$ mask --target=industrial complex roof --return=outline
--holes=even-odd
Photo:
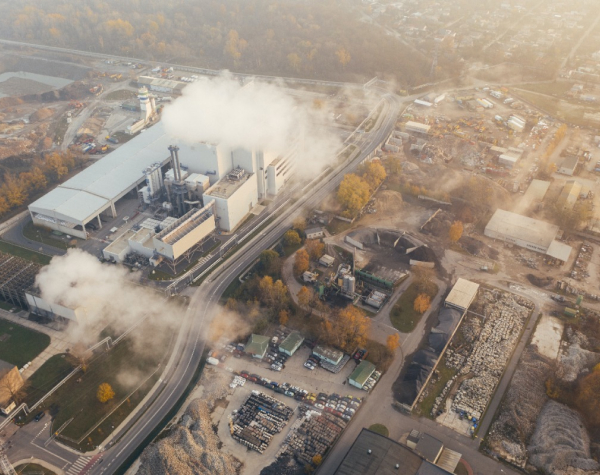
[[[546,255],[564,262],[568,261],[570,255],[572,250],[572,247],[558,241],[554,240],[550,245],[546,251]]]
[[[550,181],[545,181],[534,179],[530,184],[522,198],[521,203],[526,202],[526,207],[530,206],[534,202],[541,202],[544,198],[547,192],[550,185]]]
[[[568,180],[565,185],[557,200],[562,207],[566,209],[573,209],[575,204],[579,197],[582,189],[582,185],[578,182],[573,180]]]
[[[543,221],[538,220],[503,210],[498,209],[491,218],[486,227],[486,232],[490,231],[499,234],[531,243],[547,249],[559,231],[559,227]]]
[[[29,206],[32,211],[63,219],[83,222],[96,215],[132,188],[144,178],[143,170],[155,163],[165,163],[169,158],[168,146],[175,140],[165,132],[163,125],[160,122],[132,139],[40,198]],[[191,147],[180,144],[182,158],[193,153]]]
[[[156,86],[160,87],[173,89],[174,91],[181,92],[187,83],[180,81],[173,80],[161,78],[157,78],[146,76],[140,76],[138,79],[138,83],[143,85]]]
[[[448,305],[466,310],[470,305],[474,299],[480,285],[462,278],[459,278],[448,295],[445,301],[446,305]]]
[[[281,352],[281,349],[285,350],[289,352],[293,352],[301,345],[305,338],[298,332],[294,331],[287,336],[279,346]]]
[[[389,438],[366,429],[362,430],[333,475],[444,475],[450,473],[426,461],[407,447]]]
[[[223,178],[207,190],[204,194],[218,198],[227,199],[233,195],[253,174],[244,173],[240,179],[234,180],[229,178],[229,175]]]
[[[254,334],[252,334],[245,348],[245,352],[253,355],[263,357],[268,347],[269,338],[265,336]]]

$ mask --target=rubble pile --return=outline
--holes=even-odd
[[[240,409],[234,412],[230,419],[231,435],[238,442],[262,454],[266,449],[274,436],[282,431],[293,414],[293,410],[276,399],[258,391],[252,391],[249,397],[240,408]]]
[[[535,423],[542,408],[548,399],[546,395],[545,382],[552,372],[552,367],[549,361],[538,353],[534,347],[528,347],[524,352],[520,360],[496,420],[491,427],[487,441],[492,452],[499,454],[501,458],[517,466],[524,468],[528,459],[527,444],[535,428]]]
[[[421,231],[425,234],[430,234],[436,236],[447,237],[450,227],[455,219],[452,213],[445,211],[440,211],[433,216],[426,224],[421,227]]]
[[[436,417],[438,415],[438,410],[440,410],[440,414],[442,412],[440,408],[441,408],[444,401],[447,395],[453,386],[456,380],[457,376],[455,374],[446,384],[443,389],[439,396],[437,396],[434,403],[432,407],[431,414],[432,417]]]
[[[452,406],[454,411],[467,414],[477,419],[481,417],[503,373],[505,367],[519,338],[520,333],[527,319],[530,310],[534,305],[530,302],[515,295],[503,292],[483,291],[483,297],[487,302],[485,309],[485,321],[471,352],[458,374],[471,376],[462,382],[453,401]]]
[[[560,403],[551,400],[546,403],[541,412],[529,447],[531,464],[549,475],[598,474],[600,470],[600,463],[590,458],[590,441],[579,414]]]
[[[284,453],[293,455],[298,462],[303,466],[311,463],[314,456],[318,455],[323,456],[344,429],[347,423],[341,419],[327,412],[320,414],[312,415],[309,413],[298,428],[292,432],[287,443],[287,447]]]
[[[569,276],[574,279],[579,281],[583,281],[587,279],[590,275],[587,269],[591,261],[594,248],[589,242],[584,242],[581,247],[578,254],[574,264],[574,267]]]
[[[543,288],[550,286],[553,282],[553,278],[548,276],[547,277],[543,277],[537,276],[533,274],[527,274],[526,277],[529,282],[534,285],[538,287]]]
[[[174,428],[169,436],[148,446],[141,455],[141,464],[138,470],[138,475],[167,475],[171,474],[186,475],[229,475],[237,472],[241,465],[237,459],[220,451],[220,442],[211,425],[210,411],[204,401],[196,399],[191,402],[182,419],[181,423]]]

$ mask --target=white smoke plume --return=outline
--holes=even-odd
[[[35,281],[43,299],[52,304],[58,304],[73,309],[78,309],[81,318],[79,324],[69,326],[73,341],[79,341],[87,347],[97,341],[99,332],[108,324],[119,334],[146,316],[156,322],[162,322],[166,325],[181,318],[180,309],[174,305],[169,304],[157,294],[132,282],[130,271],[126,267],[103,265],[93,256],[81,250],[71,248],[64,256],[54,257],[49,265],[42,268]]]
[[[204,142],[219,144],[232,149],[262,150],[277,155],[286,155],[297,138],[304,137],[297,159],[303,166],[296,169],[300,173],[313,174],[333,161],[341,146],[341,138],[324,126],[327,121],[327,112],[299,104],[285,89],[269,83],[254,81],[244,86],[228,73],[218,77],[193,83],[185,88],[181,97],[165,108],[162,117],[166,132],[189,143]]]

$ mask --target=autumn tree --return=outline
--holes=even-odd
[[[287,231],[284,235],[283,240],[285,245],[288,246],[292,246],[297,245],[301,243],[301,239],[297,231],[296,231],[292,229]]]
[[[259,263],[260,267],[265,274],[273,275],[278,274],[280,269],[281,263],[280,257],[278,253],[272,250],[266,250],[262,251],[259,257]]]
[[[416,289],[418,293],[422,293],[430,295],[434,295],[436,291],[436,285],[434,281],[434,274],[432,269],[424,267],[416,266],[412,269],[413,275],[413,281]]]
[[[336,51],[336,55],[343,69],[345,70],[346,65],[350,62],[351,58],[350,54],[344,47],[340,48]]]
[[[322,324],[322,330],[327,339],[329,344],[333,345],[342,349],[347,352],[351,352],[357,347],[363,347],[366,343],[370,330],[371,320],[359,309],[351,304],[346,307],[339,310],[329,319],[325,319]]]
[[[287,57],[288,63],[292,70],[296,72],[300,72],[300,67],[302,60],[300,56],[296,53],[291,53],[287,55]]]
[[[24,382],[17,370],[14,369],[15,372],[11,371],[5,374],[5,375],[0,381],[0,397],[7,400],[11,400],[18,405],[22,403],[25,398],[28,386],[28,382]]]
[[[390,174],[397,176],[401,175],[402,169],[402,163],[400,159],[397,157],[391,156],[386,160],[386,164],[390,172]]]
[[[415,298],[413,307],[415,311],[422,314],[429,309],[431,301],[430,302],[430,297],[426,294],[420,294]]]
[[[384,181],[387,176],[385,169],[378,160],[376,162],[375,160],[368,163],[365,167],[363,175],[363,179],[367,182],[372,192]]]
[[[305,286],[302,286],[300,290],[299,290],[297,294],[298,302],[301,307],[308,307],[311,298],[309,289]]]
[[[306,250],[301,249],[295,253],[294,270],[295,276],[299,276],[308,270],[309,266],[309,256]]]
[[[287,324],[289,320],[289,313],[287,310],[283,309],[279,312],[279,321],[280,325],[284,326],[287,325]]]
[[[114,398],[115,397],[115,393],[110,384],[106,383],[102,383],[98,388],[97,394],[97,398],[101,403],[105,403]]]
[[[461,221],[454,221],[452,225],[450,226],[449,231],[449,237],[452,242],[457,242],[461,237],[463,233],[463,225]]]
[[[298,218],[295,218],[292,225],[293,229],[297,231],[299,233],[297,234],[304,233],[304,232],[306,228],[306,222],[305,218],[301,217],[296,217]]]
[[[356,213],[365,206],[369,199],[370,195],[370,191],[369,184],[358,175],[350,173],[350,174],[345,175],[338,189],[337,198],[340,204],[348,210],[352,214]]]
[[[388,335],[386,342],[386,346],[390,352],[395,352],[400,346],[400,336],[397,332],[392,334]]]
[[[317,239],[311,239],[306,241],[305,248],[308,253],[310,260],[316,261],[322,257],[324,253],[325,247],[324,243]]]
[[[583,415],[584,413],[587,421],[591,426],[600,426],[600,369],[596,366],[591,373],[582,378],[577,387],[577,395],[575,401],[575,405]]]
[[[11,174],[7,173],[4,177],[4,183],[0,189],[0,193],[6,200],[10,208],[18,207],[23,204],[27,197],[27,192],[23,182]]]
[[[322,457],[320,454],[316,454],[312,459],[312,464],[317,467],[321,465],[322,461]]]

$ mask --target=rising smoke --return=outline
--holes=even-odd
[[[303,166],[297,168],[298,173],[313,174],[333,161],[341,146],[341,138],[325,127],[327,111],[302,105],[283,88],[269,83],[254,81],[244,86],[228,73],[212,79],[195,82],[184,89],[182,95],[164,110],[162,120],[168,133],[189,143],[204,142],[219,144],[231,149],[240,148],[251,150],[262,150],[279,155],[286,155],[297,138],[304,136],[298,155],[298,161]]]

